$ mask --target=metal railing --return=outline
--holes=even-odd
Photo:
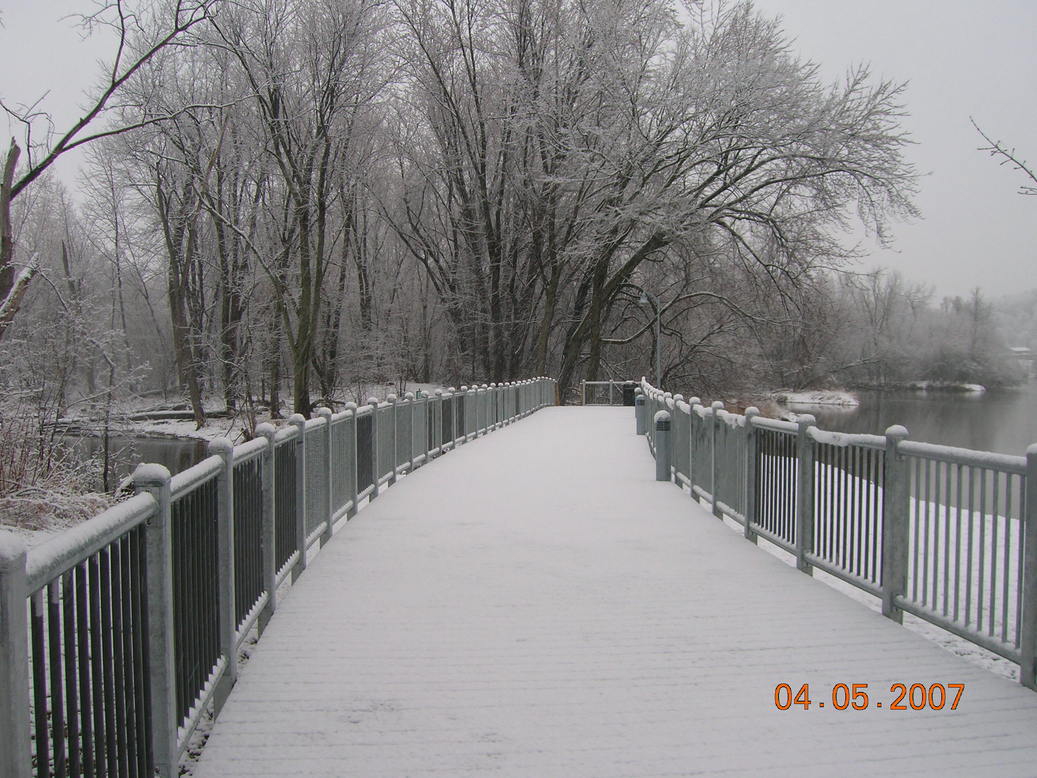
[[[261,632],[276,610],[278,585],[303,573],[311,545],[328,543],[336,526],[407,472],[464,443],[555,403],[555,381],[539,378],[521,382],[451,390],[356,406],[350,402],[342,414],[319,408],[312,420],[295,414],[284,430],[261,424],[256,439],[236,447],[224,438],[211,443],[211,457],[173,477],[160,465],[139,465],[133,477],[135,496],[27,552],[20,541],[0,535],[0,774],[6,778],[34,776],[172,776],[209,702],[217,715],[236,680],[238,651],[254,625]]]
[[[719,401],[706,408],[698,399],[662,392],[642,379],[636,404],[637,430],[646,434],[660,474],[686,488],[717,515],[741,524],[747,540],[762,537],[793,555],[800,571],[822,570],[881,599],[883,614],[899,623],[905,611],[1020,665],[1020,682],[1034,690],[1037,670],[1037,444],[1028,447],[1025,458],[909,441],[905,427],[891,426],[883,436],[835,433],[816,428],[813,416],[802,415],[796,423],[763,418],[751,407],[743,415],[726,412]]]
[[[581,381],[580,388],[580,399],[582,405],[623,405],[624,387],[636,387],[638,382],[628,381],[605,380],[607,381]]]

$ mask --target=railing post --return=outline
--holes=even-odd
[[[171,508],[170,473],[166,467],[156,464],[140,464],[134,472],[132,478],[135,493],[148,492],[156,499],[157,506],[152,518],[147,521],[145,532],[147,589],[147,650],[149,679],[152,750],[155,772],[161,778],[172,778],[178,774],[178,725],[176,713],[174,647]]]
[[[1023,566],[1020,572],[1022,579],[1022,597],[1020,661],[1020,683],[1032,689],[1037,689],[1037,635],[1037,444],[1033,444],[1028,447],[1026,454],[1026,470],[1024,490],[1024,512],[1023,516],[1024,548]]]
[[[671,477],[670,455],[671,447],[671,417],[668,411],[660,410],[655,415],[653,419],[655,437],[656,481],[669,481]]]
[[[399,410],[398,405],[398,397],[394,394],[389,394],[387,399],[391,406],[392,429],[391,430],[391,456],[388,486],[394,485],[396,481],[396,475],[398,456],[398,428],[399,424],[398,415]]]
[[[333,470],[332,459],[332,436],[331,423],[333,412],[328,407],[318,407],[315,412],[316,417],[324,419],[325,423],[323,439],[324,465],[321,469],[321,488],[325,495],[328,512],[324,518],[325,528],[320,537],[320,548],[332,539],[332,523],[331,518],[334,512],[333,508],[332,489]]]
[[[438,441],[438,455],[443,455],[444,449],[443,422],[442,423],[443,414],[444,392],[440,389],[435,389],[436,407],[436,411],[432,415],[434,418],[434,431],[433,442],[434,446]]]
[[[415,468],[415,446],[414,442],[415,436],[415,407],[416,403],[415,398],[415,394],[411,392],[405,393],[405,402],[408,406],[409,420],[408,451],[409,472],[413,472]]]
[[[744,511],[745,524],[744,529],[744,537],[748,540],[757,542],[757,535],[752,527],[757,517],[757,459],[758,435],[753,421],[759,415],[759,411],[754,405],[745,409],[745,458]]]
[[[710,509],[714,516],[721,519],[721,514],[717,506],[718,498],[720,471],[720,466],[718,460],[718,449],[717,440],[719,432],[719,411],[723,409],[723,402],[718,400],[711,403],[711,439],[710,443],[711,451]]]
[[[349,494],[350,506],[347,510],[347,520],[357,514],[357,462],[358,458],[357,435],[357,405],[353,402],[347,402],[344,407],[345,411],[351,414],[351,420],[350,427],[351,431],[350,462],[345,476],[349,479]]]
[[[219,593],[218,624],[221,653],[227,661],[214,693],[214,710],[218,715],[237,679],[237,662],[235,639],[236,626],[235,609],[235,563],[233,465],[233,444],[227,438],[216,438],[209,443],[209,453],[221,457],[222,465],[216,479],[218,498],[217,526],[218,588]]]
[[[256,436],[265,438],[268,444],[261,455],[262,510],[262,523],[261,527],[262,547],[263,586],[267,594],[267,600],[258,617],[258,631],[261,636],[276,609],[277,570],[276,565],[276,517],[275,513],[276,499],[276,462],[274,440],[277,431],[272,424],[265,422],[258,425],[255,430]]]
[[[378,463],[378,400],[374,397],[369,397],[367,403],[372,408],[371,417],[371,452],[373,476],[373,487],[368,499],[371,501],[379,496],[380,488],[379,490],[380,469]]]
[[[899,455],[899,445],[908,435],[908,429],[899,425],[894,425],[885,430],[886,444],[884,454],[882,512],[882,561],[881,582],[883,615],[902,624],[903,613],[894,600],[906,592],[908,560],[910,496],[910,474],[906,460]]]
[[[646,435],[646,415],[645,396],[639,392],[635,397],[635,429],[638,436]]]
[[[0,529],[0,739],[3,743],[0,753],[0,775],[16,778],[27,778],[31,775],[30,710],[29,664],[27,646],[28,637],[26,575],[26,549],[24,543],[12,533]]]
[[[690,486],[690,495],[695,502],[699,503],[699,498],[694,491],[696,483],[695,477],[696,463],[695,451],[696,447],[695,443],[699,428],[704,423],[702,418],[696,410],[696,407],[702,407],[700,397],[694,396],[688,399],[689,411],[688,427],[689,431],[689,456],[688,475]]]
[[[298,557],[292,571],[292,582],[294,583],[306,568],[306,526],[307,510],[306,487],[306,451],[307,445],[305,431],[306,418],[302,415],[297,413],[289,416],[288,423],[296,429],[299,442],[298,453],[296,459],[296,491],[295,498],[296,518],[296,547],[298,551]]]
[[[796,441],[797,447],[797,486],[796,519],[797,523],[796,544],[797,568],[804,573],[812,574],[812,565],[806,560],[806,554],[814,552],[814,468],[815,450],[813,440],[807,432],[815,423],[815,418],[808,413],[799,417]]]

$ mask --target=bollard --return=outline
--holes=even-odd
[[[646,418],[647,412],[645,402],[645,397],[642,393],[635,396],[635,418],[636,434],[640,436],[646,434]]]
[[[671,476],[670,458],[671,416],[666,410],[659,410],[654,417],[655,442],[656,476],[656,481],[669,481]]]

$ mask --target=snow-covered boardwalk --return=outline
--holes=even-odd
[[[194,770],[196,778],[236,776],[457,776],[900,775],[1037,775],[1037,694],[956,657],[776,559],[728,529],[671,484],[654,482],[654,464],[643,438],[635,437],[632,408],[549,408],[420,469],[359,513],[312,562],[279,609],[243,672]],[[892,683],[965,683],[958,710],[890,710]],[[834,710],[830,690],[836,683],[868,684],[869,710]],[[774,689],[780,682],[811,684],[811,708],[775,709]]]

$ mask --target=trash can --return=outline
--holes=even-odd
[[[637,385],[636,382],[628,381],[622,385],[622,396],[623,406],[635,406],[635,390]]]

